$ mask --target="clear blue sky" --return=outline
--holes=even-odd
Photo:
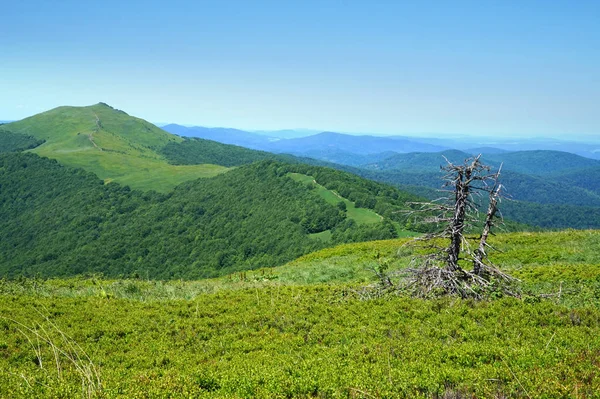
[[[468,134],[581,135],[600,134],[600,1],[506,1],[225,1],[31,1],[4,1],[0,8],[0,119],[17,119],[61,105],[89,105],[102,101],[150,121],[252,129],[311,128],[337,131],[395,133],[443,132]]]

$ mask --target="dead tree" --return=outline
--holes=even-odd
[[[501,170],[499,170],[496,177],[494,185],[489,192],[489,203],[478,247],[474,252],[473,257],[473,272],[477,275],[483,275],[487,267],[484,262],[487,258],[486,247],[490,246],[488,245],[487,240],[494,224],[495,218],[498,212],[498,203],[500,199],[502,185],[498,183],[497,178]]]
[[[407,282],[406,286],[417,296],[429,296],[436,293],[481,298],[488,289],[500,287],[503,294],[516,295],[510,286],[514,279],[496,268],[487,258],[488,239],[499,213],[498,207],[502,193],[502,186],[498,181],[500,170],[492,173],[491,168],[480,161],[481,155],[466,159],[462,165],[456,165],[447,160],[447,165],[441,168],[445,173],[443,190],[449,195],[433,202],[415,204],[420,212],[425,212],[431,216],[424,221],[444,225],[442,231],[426,235],[417,241],[437,242],[441,239],[449,240],[447,246],[442,247],[431,245],[435,252],[424,257],[415,259],[416,266],[408,269]],[[472,250],[466,234],[471,233],[482,224],[479,215],[480,206],[474,199],[482,197],[484,193],[488,196],[489,202],[476,249]],[[469,259],[473,266],[472,270],[466,270],[461,265]]]

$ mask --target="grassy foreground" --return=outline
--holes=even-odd
[[[453,299],[419,300],[396,296],[366,301],[358,299],[353,290],[374,280],[366,269],[376,263],[376,254],[390,262],[391,270],[407,266],[412,252],[398,240],[345,245],[311,254],[279,268],[237,274],[213,280],[182,282],[86,279],[1,281],[0,295],[0,397],[79,397],[83,395],[111,398],[229,397],[233,398],[310,397],[378,398],[413,397],[596,397],[600,391],[600,259],[600,233],[592,231],[568,231],[557,233],[523,233],[496,236],[492,243],[504,252],[494,258],[497,264],[523,280],[523,299],[502,298],[488,303]],[[540,293],[556,295],[541,299]]]

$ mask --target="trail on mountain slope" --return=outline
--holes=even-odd
[[[98,132],[100,129],[100,121],[98,116],[94,111],[94,115],[96,119],[95,123],[96,125],[92,133],[88,133],[87,135],[89,140],[93,145],[96,148],[101,151],[103,151],[103,149],[97,145],[94,141],[93,136],[93,134]]]

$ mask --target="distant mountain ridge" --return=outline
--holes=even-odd
[[[439,152],[418,152],[403,154],[395,154],[376,163],[363,165],[366,169],[383,170],[437,170],[446,163],[446,159],[454,163],[459,163],[472,155],[482,154],[482,160],[491,166],[498,167],[502,164],[503,169],[525,174],[544,175],[587,168],[600,167],[600,160],[591,159],[567,152],[544,150],[509,152],[505,151],[489,153],[481,152],[468,152],[457,150],[448,150]]]
[[[330,152],[364,155],[369,155],[390,152],[413,152],[417,151],[434,152],[445,150],[447,147],[422,142],[401,137],[383,137],[364,135],[353,135],[331,132],[323,132],[307,136],[286,139],[271,137],[236,129],[218,128],[186,127],[179,125],[166,125],[162,129],[181,136],[196,137],[213,140],[224,143],[244,146],[249,148],[278,153],[285,153],[303,156],[312,156],[316,154]],[[328,160],[328,154],[317,159]]]
[[[187,127],[175,124],[170,124],[162,127],[163,130],[180,136],[193,137],[216,141],[225,144],[229,144],[241,146],[254,149],[261,149],[272,141],[277,140],[267,136],[231,128],[212,128],[196,126],[192,127]]]

